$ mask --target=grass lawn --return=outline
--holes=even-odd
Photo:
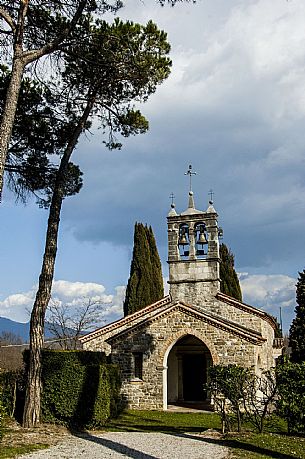
[[[43,424],[32,429],[24,429],[16,422],[10,418],[6,418],[6,427],[2,430],[3,434],[3,438],[0,442],[0,459],[7,459],[12,458],[39,450],[47,448],[51,445],[55,444],[69,434],[65,427],[48,424]]]
[[[227,445],[230,448],[234,458],[259,459],[305,459],[305,437],[288,436],[286,432],[286,427],[283,421],[275,420],[266,427],[266,433],[260,434],[250,431],[248,426],[246,431],[239,434],[229,434],[222,438],[217,438],[209,439],[208,441]],[[162,432],[170,434],[185,433],[203,433],[208,429],[220,430],[220,423],[219,416],[214,413],[203,413],[197,412],[187,413],[129,410],[107,424],[106,430],[119,431]]]
[[[296,459],[294,458],[305,459],[305,438],[301,437],[287,436],[289,435],[269,432],[261,434],[250,432],[246,432],[241,434],[233,434],[227,435],[227,439],[225,442],[231,449],[233,453],[233,457],[239,458],[260,459]]]
[[[30,445],[10,446],[4,446],[0,445],[0,459],[4,459],[15,458],[16,456],[32,452],[41,449],[47,448],[47,445],[38,444],[28,444]]]
[[[106,430],[117,431],[129,431],[152,432],[154,431],[167,433],[202,432],[208,429],[220,429],[221,425],[220,424],[219,417],[214,413],[202,413],[198,412],[188,413],[182,413],[166,411],[150,411],[128,410],[115,419],[111,420],[106,426]]]

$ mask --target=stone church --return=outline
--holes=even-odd
[[[208,394],[202,389],[208,377],[208,367],[218,364],[236,364],[254,368],[256,374],[273,366],[280,352],[278,344],[274,337],[276,325],[274,318],[262,310],[246,304],[220,292],[219,259],[219,237],[221,231],[217,223],[217,214],[211,200],[206,211],[199,211],[195,207],[193,194],[190,190],[188,208],[178,215],[173,204],[168,215],[168,237],[169,295],[124,318],[103,327],[81,338],[83,348],[89,350],[101,350],[111,355],[111,361],[120,366],[122,378],[122,394],[131,409],[167,409],[169,404],[183,404],[208,401]]]

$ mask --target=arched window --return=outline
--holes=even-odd
[[[208,237],[206,229],[204,222],[200,222],[195,225],[194,231],[195,235],[196,255],[197,258],[206,258],[207,254],[208,241]]]

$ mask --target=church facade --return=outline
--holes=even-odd
[[[274,366],[275,360],[281,353],[278,341],[274,339],[275,319],[262,310],[241,302],[220,292],[219,265],[219,239],[220,231],[217,221],[217,215],[211,200],[206,211],[199,211],[195,207],[193,194],[190,190],[188,208],[178,215],[173,204],[168,215],[168,237],[169,295],[160,300],[122,319],[105,326],[81,338],[83,348],[89,350],[101,350],[111,355],[111,361],[120,367],[122,379],[122,394],[129,408],[138,409],[167,409],[169,404],[182,404],[209,401],[209,394],[202,389],[208,378],[208,370],[210,366],[218,364],[226,365],[235,364],[253,368],[257,374]]]

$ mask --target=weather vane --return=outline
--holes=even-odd
[[[174,199],[175,197],[173,192],[172,192],[169,197],[170,197],[171,201],[172,206],[174,203]]]
[[[192,190],[192,176],[197,174],[195,173],[197,172],[193,172],[192,169],[192,165],[189,165],[189,168],[187,172],[183,174],[185,175],[189,175],[190,179],[190,193]]]

